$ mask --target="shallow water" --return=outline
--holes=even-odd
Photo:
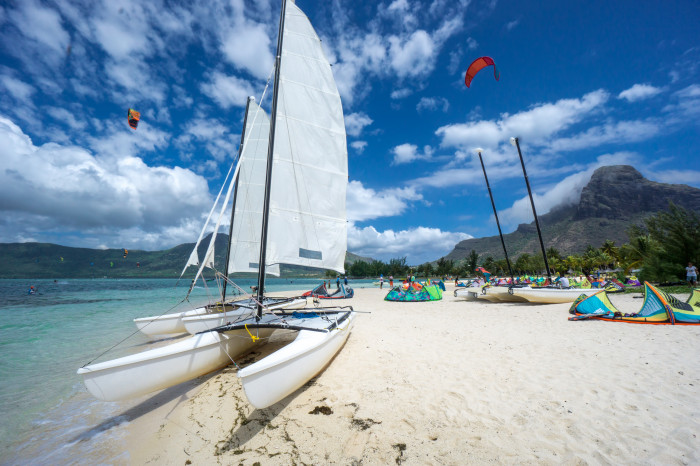
[[[127,463],[119,446],[121,430],[111,428],[129,420],[129,415],[118,416],[123,405],[98,401],[88,394],[76,372],[78,368],[94,360],[103,361],[138,351],[149,344],[148,338],[137,332],[132,319],[191,309],[213,300],[217,289],[196,287],[187,302],[182,302],[190,283],[166,279],[77,279],[73,280],[0,280],[0,404],[3,420],[0,426],[0,464]],[[265,287],[270,292],[311,289],[319,279],[268,279]],[[236,281],[245,291],[256,282],[252,279]],[[350,282],[355,287],[371,286],[371,280]],[[37,290],[35,294],[27,294],[31,285]],[[154,396],[167,396],[168,389]],[[115,345],[107,354],[101,354]]]

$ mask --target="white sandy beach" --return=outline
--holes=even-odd
[[[232,366],[177,391],[175,397],[158,394],[129,413],[127,453],[117,459],[132,464],[273,464],[463,464],[467,463],[614,464],[628,463],[699,464],[700,458],[700,327],[663,326],[567,320],[569,304],[546,305],[502,304],[456,300],[449,285],[442,302],[398,303],[382,301],[388,289],[357,289],[349,303],[360,313],[346,345],[323,373],[288,398],[264,411],[249,407]],[[638,310],[643,301],[629,295],[612,295],[612,302],[624,312]]]

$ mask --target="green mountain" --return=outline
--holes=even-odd
[[[170,249],[160,251],[128,250],[125,258],[123,249],[99,249],[77,248],[45,243],[0,243],[0,278],[140,278],[178,278],[194,246],[194,243],[181,244]],[[323,277],[326,270],[307,267],[281,265],[281,277]],[[223,271],[228,238],[226,234],[219,234],[216,239],[215,248],[215,264]],[[372,261],[351,253],[346,253],[346,263],[353,263],[359,260]],[[199,257],[203,258],[210,236],[202,241],[198,249]],[[191,276],[195,271],[195,267],[191,265],[185,276]],[[235,274],[234,276],[253,276],[255,274]]]
[[[634,224],[641,225],[646,217],[668,208],[669,202],[700,213],[700,190],[686,185],[659,183],[647,180],[634,167],[622,165],[601,167],[594,172],[589,183],[583,188],[578,205],[561,208],[539,217],[545,249],[554,247],[564,255],[583,253],[588,245],[599,247],[607,240],[612,240],[619,246],[629,241],[628,230]],[[500,240],[497,235],[491,237],[475,238],[462,241],[447,255],[447,259],[458,261],[466,258],[473,248],[482,260],[489,256],[498,259],[505,258]],[[534,220],[531,224],[520,224],[516,231],[504,235],[504,240],[509,256],[514,259],[522,253],[542,254]]]

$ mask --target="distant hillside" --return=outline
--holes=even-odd
[[[159,278],[178,278],[195,244],[187,243],[162,251],[129,250],[125,259],[122,249],[97,249],[77,248],[45,243],[0,243],[0,278],[136,278],[140,277]],[[299,266],[281,265],[281,274],[285,277],[320,277],[325,274],[325,270]],[[226,234],[218,234],[215,245],[215,264],[223,271],[228,238]],[[346,263],[372,260],[350,253],[346,254]],[[199,245],[199,257],[203,258],[210,236]],[[186,273],[192,274],[196,269],[192,266]],[[254,276],[254,274],[236,274],[235,276]]]
[[[351,265],[355,263],[356,262],[364,262],[371,263],[374,259],[361,256],[348,252],[346,252],[346,256],[345,263]]]
[[[665,184],[646,180],[634,167],[624,165],[601,167],[595,171],[586,187],[582,191],[578,205],[561,208],[539,217],[545,248],[554,247],[565,255],[582,253],[588,245],[599,247],[606,240],[611,240],[620,245],[629,241],[627,232],[630,226],[643,223],[644,218],[668,208],[669,201],[690,210],[700,212],[700,190],[686,185]],[[453,260],[465,259],[473,249],[483,258],[490,256],[497,260],[505,256],[498,235],[490,237],[469,239],[459,243],[445,258]],[[541,254],[534,220],[531,224],[522,224],[513,232],[503,236],[509,256],[514,258],[522,253]]]

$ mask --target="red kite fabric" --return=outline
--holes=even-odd
[[[497,68],[492,58],[486,56],[475,59],[475,61],[471,63],[466,72],[465,79],[465,83],[467,87],[470,87],[471,82],[475,75],[481,70],[487,66],[494,66],[494,76],[497,82],[500,78],[500,73]]]

